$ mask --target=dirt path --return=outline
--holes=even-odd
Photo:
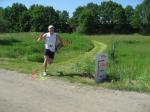
[[[45,80],[46,81],[38,80],[30,80],[30,79],[27,75],[1,69],[0,70],[0,112],[150,112],[150,95],[137,93],[133,92],[123,92],[98,88],[95,88],[83,85],[76,85],[66,82],[58,80],[53,79]]]

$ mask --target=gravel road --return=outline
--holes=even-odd
[[[73,84],[68,82],[66,82],[59,80],[48,78],[48,80],[38,80],[40,79],[32,80],[30,79],[29,75],[27,75],[13,71],[3,70],[5,69],[0,69],[0,112],[150,112],[150,95],[133,92],[126,92],[120,91],[110,90],[99,88],[94,88],[94,87],[77,84]]]

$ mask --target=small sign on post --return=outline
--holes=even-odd
[[[106,54],[98,54],[96,57],[96,68],[95,79],[97,83],[102,82],[106,79],[106,71],[107,67],[108,55]]]

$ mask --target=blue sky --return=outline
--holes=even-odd
[[[108,1],[106,0],[0,0],[0,7],[5,7],[10,6],[14,3],[17,2],[22,3],[28,7],[29,7],[33,4],[40,4],[46,6],[52,6],[55,8],[53,9],[60,10],[66,10],[68,11],[70,16],[72,16],[72,14],[78,6],[82,6],[86,5],[86,4],[91,2],[99,4],[103,1]],[[137,4],[139,4],[144,0],[112,0],[120,4],[125,7],[125,6],[130,5],[134,7],[135,8]]]

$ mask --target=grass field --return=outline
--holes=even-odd
[[[107,44],[109,46],[107,50],[108,53],[110,53],[112,46],[114,42],[116,43],[115,54],[115,64],[113,64],[111,58],[110,61],[109,76],[113,84],[107,83],[109,84],[104,84],[105,86],[109,86],[110,88],[123,89],[141,91],[149,91],[150,89],[150,49],[149,51],[150,45],[150,37],[148,36],[143,36],[136,34],[132,35],[115,35],[103,36],[105,35],[98,37],[97,36],[91,37],[97,40]]]
[[[64,39],[71,42],[71,44],[60,49],[56,56],[53,64],[49,66],[49,72],[51,75],[51,77],[68,80],[71,82],[75,82],[87,84],[96,86],[100,86],[108,88],[124,90],[130,90],[142,92],[150,92],[150,49],[149,51],[150,45],[150,36],[143,36],[138,34],[128,35],[110,35],[90,36],[75,34],[60,34]],[[36,38],[40,33],[14,33],[12,34],[0,34],[0,67],[12,70],[17,70],[17,71],[31,74],[32,71],[36,71],[40,72],[42,71],[43,51],[44,47],[42,42],[40,43],[36,42]],[[97,52],[101,52],[104,47],[106,48],[104,52],[108,53],[110,57],[109,60],[108,74],[107,77],[108,77],[106,82],[100,84],[96,84],[93,78],[91,78],[94,72],[95,68],[95,57]],[[111,56],[113,43],[115,43],[114,64],[111,57]],[[83,74],[86,73],[86,76]]]

